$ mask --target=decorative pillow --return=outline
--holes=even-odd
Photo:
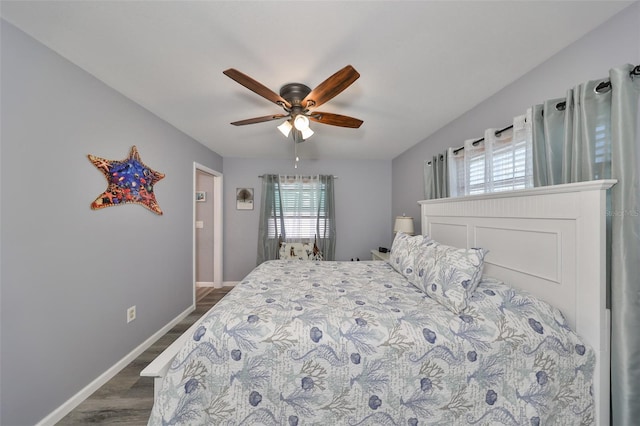
[[[458,314],[465,310],[469,300],[481,280],[486,250],[481,248],[461,249],[431,241],[430,245],[425,245],[416,258],[415,267],[417,278],[413,283],[428,295],[453,312]]]
[[[392,245],[390,254],[389,261],[393,268],[407,278],[412,284],[416,285],[418,277],[415,271],[415,261],[418,255],[423,249],[423,247],[431,243],[433,241],[427,236],[420,235],[412,236],[398,231]]]
[[[319,261],[323,260],[322,252],[319,250],[315,243],[283,243],[280,245],[279,258],[282,259],[313,260]]]

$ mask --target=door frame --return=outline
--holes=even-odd
[[[193,302],[195,307],[196,299],[196,288],[197,268],[196,258],[197,254],[196,239],[196,206],[195,193],[197,190],[197,172],[200,171],[213,176],[214,180],[214,191],[212,199],[213,203],[213,215],[214,239],[213,244],[214,288],[221,288],[223,285],[223,174],[196,162],[193,162],[193,186],[192,207],[193,211],[192,228],[192,242],[193,250],[192,254],[193,284]]]

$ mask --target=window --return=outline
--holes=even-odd
[[[484,145],[478,154],[478,152],[469,153],[467,161],[465,163],[467,164],[465,172],[466,174],[465,180],[466,186],[464,189],[464,195],[478,194],[486,192],[485,189],[485,184],[487,180],[485,178],[486,173],[485,169],[486,157],[484,147]]]
[[[492,161],[491,179],[494,192],[509,190],[523,189],[532,186],[532,174],[526,175],[527,145],[527,140],[517,140],[494,149]]]
[[[603,179],[610,178],[611,174],[611,144],[610,127],[603,124],[601,124],[596,126],[595,131],[595,138],[594,155],[595,159],[594,163],[594,174],[593,179]]]
[[[527,123],[525,115],[514,118],[514,126],[497,134],[494,128],[487,130],[482,141],[472,140],[465,141],[464,149],[449,150],[449,177],[451,184],[451,196],[460,196],[521,189],[533,187],[532,158],[532,139],[530,127]]]
[[[257,259],[259,264],[268,260],[278,259],[281,242],[301,243],[312,242],[316,243],[325,260],[335,260],[336,227],[335,222],[335,176],[329,175],[319,175],[311,177],[295,176],[280,176],[273,174],[264,174],[262,178],[262,186]]]
[[[315,178],[286,177],[281,176],[279,181],[275,186],[275,198],[281,202],[276,202],[275,211],[270,220],[268,233],[270,238],[277,238],[275,221],[282,217],[287,240],[311,240],[319,236],[331,237],[326,233],[331,229],[327,215],[327,196],[326,185]]]

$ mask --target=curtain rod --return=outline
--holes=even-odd
[[[595,89],[596,92],[599,93],[605,89],[611,88],[611,84],[610,80],[608,80],[600,83]],[[629,75],[632,79],[635,76],[640,76],[640,65],[636,65],[630,72]]]
[[[595,88],[595,92],[599,94],[608,92],[611,87],[611,83],[609,79],[598,84]],[[632,79],[635,76],[640,76],[640,65],[636,66],[630,71],[629,75]],[[563,101],[556,104],[556,109],[563,112],[566,108],[566,101]],[[541,111],[542,116],[544,116],[544,110]]]
[[[315,176],[301,176],[304,178],[312,178]],[[263,175],[259,175],[258,178],[262,178],[265,176]],[[339,179],[337,178],[339,177],[334,175],[333,178],[335,179]],[[297,175],[283,175],[286,176],[299,176]]]
[[[497,136],[506,131],[513,128],[513,124],[508,126],[502,129],[496,130],[494,134]],[[479,143],[483,141],[484,141],[484,137],[479,139],[472,142],[472,145],[475,146]],[[456,149],[452,151],[454,153],[452,154],[457,154],[459,151],[464,150],[464,146],[461,147]],[[440,161],[444,159],[444,157],[441,153],[440,157]],[[428,161],[426,165],[431,165],[432,161]]]
[[[611,86],[611,81],[603,81],[594,89],[598,92]],[[636,65],[629,73],[630,77],[640,76],[640,65]],[[495,132],[496,136],[500,135],[503,132],[512,128],[514,126],[512,125],[506,127]],[[566,104],[565,102],[560,102],[556,107],[560,109],[564,109]],[[475,146],[480,142],[484,141],[484,137],[473,142],[472,145]],[[456,155],[459,151],[464,150],[464,146],[452,151]],[[431,160],[426,164],[431,165]]]
[[[508,130],[513,128],[513,124],[508,126],[502,129],[495,131],[495,136],[499,136],[502,133]],[[473,147],[474,146],[475,146],[486,139],[484,137],[472,142]],[[457,154],[459,151],[464,150],[464,146],[461,147],[454,150],[453,151],[454,154]]]

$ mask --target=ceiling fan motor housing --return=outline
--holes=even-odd
[[[286,100],[292,105],[300,105],[300,102],[311,92],[311,88],[303,84],[299,83],[290,83],[283,86],[280,90],[280,96]]]

